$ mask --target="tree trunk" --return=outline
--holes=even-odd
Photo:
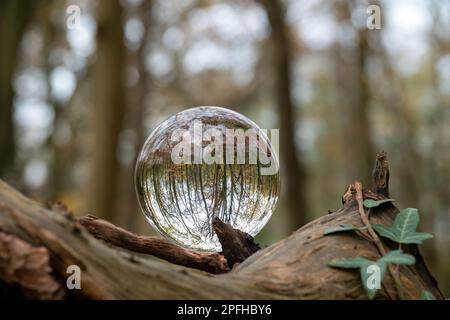
[[[85,197],[86,201],[85,212],[94,212],[101,217],[114,216],[114,210],[113,205],[117,190],[117,177],[118,169],[117,146],[118,139],[122,126],[122,121],[125,110],[125,103],[123,77],[124,56],[122,14],[122,9],[119,0],[109,1],[104,0],[99,3],[98,9],[97,40],[97,56],[94,68],[95,87],[92,88],[94,96],[94,104],[91,116],[91,124],[92,136],[90,148],[90,172]]]
[[[296,131],[295,125],[296,117],[291,95],[291,88],[292,84],[290,71],[291,69],[291,58],[289,41],[289,37],[286,30],[284,8],[279,0],[260,0],[266,11],[271,28],[271,40],[273,44],[273,49],[274,69],[276,72],[273,83],[274,83],[276,92],[276,103],[279,109],[280,138],[281,160],[282,166],[288,174],[285,175],[286,181],[286,197],[288,206],[290,229],[295,230],[306,223],[307,217],[306,185],[306,175],[302,164],[298,156],[299,152],[295,141]]]
[[[34,11],[34,8],[38,2],[18,0],[5,0],[0,2],[0,32],[2,35],[0,38],[0,156],[0,176],[3,177],[6,173],[11,173],[14,160],[15,150],[14,128],[13,121],[13,89],[12,84],[17,58],[17,52],[24,30]]]
[[[0,280],[5,283],[7,289],[18,288],[24,297],[61,299],[75,297],[94,299],[350,299],[365,299],[366,295],[361,285],[358,272],[331,268],[326,265],[329,260],[360,255],[374,260],[379,257],[376,247],[369,241],[350,233],[323,236],[324,230],[337,224],[350,223],[359,226],[361,221],[353,193],[345,194],[343,208],[309,223],[285,239],[255,253],[227,273],[214,275],[206,272],[175,265],[146,256],[137,257],[129,252],[105,244],[102,240],[94,238],[76,219],[62,207],[58,205],[47,208],[27,198],[0,181]],[[405,298],[417,300],[422,290],[428,290],[437,298],[443,298],[434,279],[428,271],[416,245],[404,247],[405,252],[415,255],[417,262],[412,266],[400,266],[399,275],[403,285]],[[398,210],[389,203],[372,212],[370,218],[372,223],[391,223]],[[65,284],[67,276],[66,270],[69,265],[78,265],[81,270],[81,290],[67,290]],[[142,238],[103,223],[108,228],[119,232],[119,237],[113,237],[116,241],[128,243],[128,249],[138,246]],[[395,289],[392,278],[387,274],[377,298],[395,297]],[[193,258],[196,262],[208,255],[207,262],[217,257],[208,253],[196,253]],[[182,265],[192,252],[179,248],[184,258],[171,261]],[[365,191],[364,196],[379,199],[384,197]],[[219,264],[210,264],[223,268],[219,259]],[[165,241],[152,239],[160,244]]]
[[[141,3],[137,10],[138,11],[144,27],[142,40],[138,49],[134,52],[128,53],[130,62],[137,69],[139,76],[139,80],[137,84],[131,88],[127,88],[128,113],[126,129],[134,132],[134,141],[132,141],[134,153],[133,158],[128,165],[122,165],[120,176],[120,199],[118,203],[119,208],[116,212],[116,217],[115,222],[134,232],[153,232],[148,228],[144,215],[128,214],[124,215],[119,212],[140,212],[139,204],[135,200],[134,167],[132,164],[136,163],[140,151],[149,133],[144,129],[145,118],[150,94],[151,96],[152,82],[151,76],[146,69],[145,63],[147,51],[146,43],[151,43],[152,39],[153,17],[152,19],[154,1],[151,0]]]
[[[369,78],[366,71],[366,66],[371,50],[368,43],[369,35],[367,28],[362,28],[357,31],[357,46],[354,48],[344,44],[337,42],[334,49],[334,68],[337,97],[337,113],[340,125],[340,135],[341,141],[351,141],[352,147],[348,148],[342,149],[341,158],[342,164],[346,178],[351,181],[359,177],[365,185],[370,182],[370,170],[373,164],[373,159],[374,149],[370,131],[371,131],[371,122],[369,121],[370,103],[371,96]],[[337,17],[340,23],[350,23],[353,7],[349,1],[335,1],[334,5]],[[352,159],[359,159],[353,162]]]

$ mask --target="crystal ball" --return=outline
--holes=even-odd
[[[162,235],[187,248],[208,251],[221,251],[221,246],[212,227],[212,220],[216,216],[233,227],[254,236],[265,226],[274,211],[280,190],[279,164],[277,155],[278,133],[271,130],[270,141],[266,130],[262,130],[252,121],[241,114],[225,108],[207,106],[188,109],[174,115],[160,124],[149,136],[143,146],[138,157],[135,170],[135,184],[137,196],[143,212],[148,222]]]

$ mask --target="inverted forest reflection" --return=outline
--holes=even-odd
[[[207,165],[207,164],[178,165],[168,164],[152,165],[143,169],[138,179],[142,179],[141,187],[138,192],[143,201],[149,220],[159,231],[185,246],[197,249],[220,251],[221,247],[212,227],[212,219],[216,216],[234,227],[251,235],[256,235],[272,215],[272,211],[278,198],[279,186],[279,174],[273,175],[261,175],[259,165],[239,164]]]

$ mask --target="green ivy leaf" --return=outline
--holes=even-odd
[[[373,270],[368,269],[372,266],[376,266],[379,268],[380,276],[380,284],[383,280],[386,272],[388,262],[389,263],[396,264],[409,265],[414,264],[415,260],[414,256],[407,254],[403,253],[402,250],[393,250],[386,254],[386,255],[375,262],[360,256],[349,258],[339,259],[335,259],[328,262],[328,266],[332,267],[348,269],[359,269],[361,278],[362,284],[369,298],[369,299],[373,299],[377,292],[377,288],[369,288],[368,283],[369,278],[373,275]]]
[[[351,224],[340,224],[337,226],[329,228],[324,231],[324,235],[327,235],[340,232],[350,231],[354,230],[355,231],[359,231],[367,229],[367,226],[363,227],[357,227]]]
[[[361,278],[362,284],[370,300],[375,297],[377,290],[376,288],[371,288],[367,287],[368,279],[373,274],[368,272],[370,266],[375,265],[379,267],[380,271],[380,283],[384,277],[385,269],[385,264],[379,265],[375,262],[370,260],[359,256],[355,257],[342,259],[335,259],[328,262],[328,266],[347,269],[359,269]]]
[[[392,227],[386,226],[379,224],[372,224],[372,227],[380,236],[391,239],[392,240],[398,242],[398,238],[396,233],[392,230]]]
[[[432,293],[426,290],[423,290],[421,293],[420,298],[418,299],[423,300],[436,300],[436,299]]]
[[[425,240],[432,238],[434,236],[428,233],[418,232],[413,233],[415,234],[408,235],[408,236],[404,238],[403,243],[411,243],[420,244]]]
[[[367,272],[368,268],[372,265],[377,264],[370,260],[363,257],[358,256],[356,257],[340,259],[335,259],[328,262],[328,266],[339,268],[350,269],[359,269],[361,278],[362,284],[369,298],[369,299],[373,299],[376,294],[376,289],[372,289],[367,286],[368,277],[372,274]],[[380,273],[380,283],[382,280],[380,271]]]
[[[378,200],[367,199],[363,201],[364,208],[365,207],[369,209],[371,208],[380,206],[380,205],[388,202],[392,202],[396,200],[392,199],[388,199]]]
[[[378,224],[372,225],[375,230],[379,235],[383,237],[388,238],[398,243],[410,244],[412,243],[417,244],[421,244],[424,240],[434,237],[430,234],[421,232],[416,232],[416,229],[419,223],[419,217],[418,210],[414,208],[406,208],[399,213],[391,226],[386,226]]]
[[[384,256],[377,261],[378,262],[385,263],[389,263],[405,265],[412,265],[416,263],[415,257],[409,254],[403,253],[402,250],[392,250]]]

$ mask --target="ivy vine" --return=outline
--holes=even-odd
[[[375,267],[379,272],[380,282],[382,283],[387,269],[389,270],[394,280],[399,298],[403,298],[401,282],[398,273],[398,265],[414,265],[416,261],[415,257],[402,251],[402,244],[420,244],[424,241],[433,237],[431,234],[417,231],[419,220],[419,211],[415,208],[407,208],[400,211],[391,225],[374,224],[368,223],[368,217],[370,210],[383,204],[393,202],[394,199],[373,200],[369,199],[362,201],[362,188],[360,183],[355,183],[357,194],[359,209],[364,225],[361,227],[350,224],[340,224],[324,230],[324,235],[328,235],[343,232],[355,232],[364,238],[372,240],[376,244],[381,256],[377,261],[372,261],[365,257],[360,256],[338,259],[334,259],[328,262],[328,266],[336,268],[351,269],[359,269],[362,284],[367,294],[369,299],[374,299],[379,288],[375,288],[370,285],[370,277],[373,273],[368,271],[371,267]],[[398,243],[398,249],[387,252],[380,240],[378,236],[389,239],[394,242]],[[430,292],[423,290],[419,299],[426,300],[431,300],[436,299]]]

